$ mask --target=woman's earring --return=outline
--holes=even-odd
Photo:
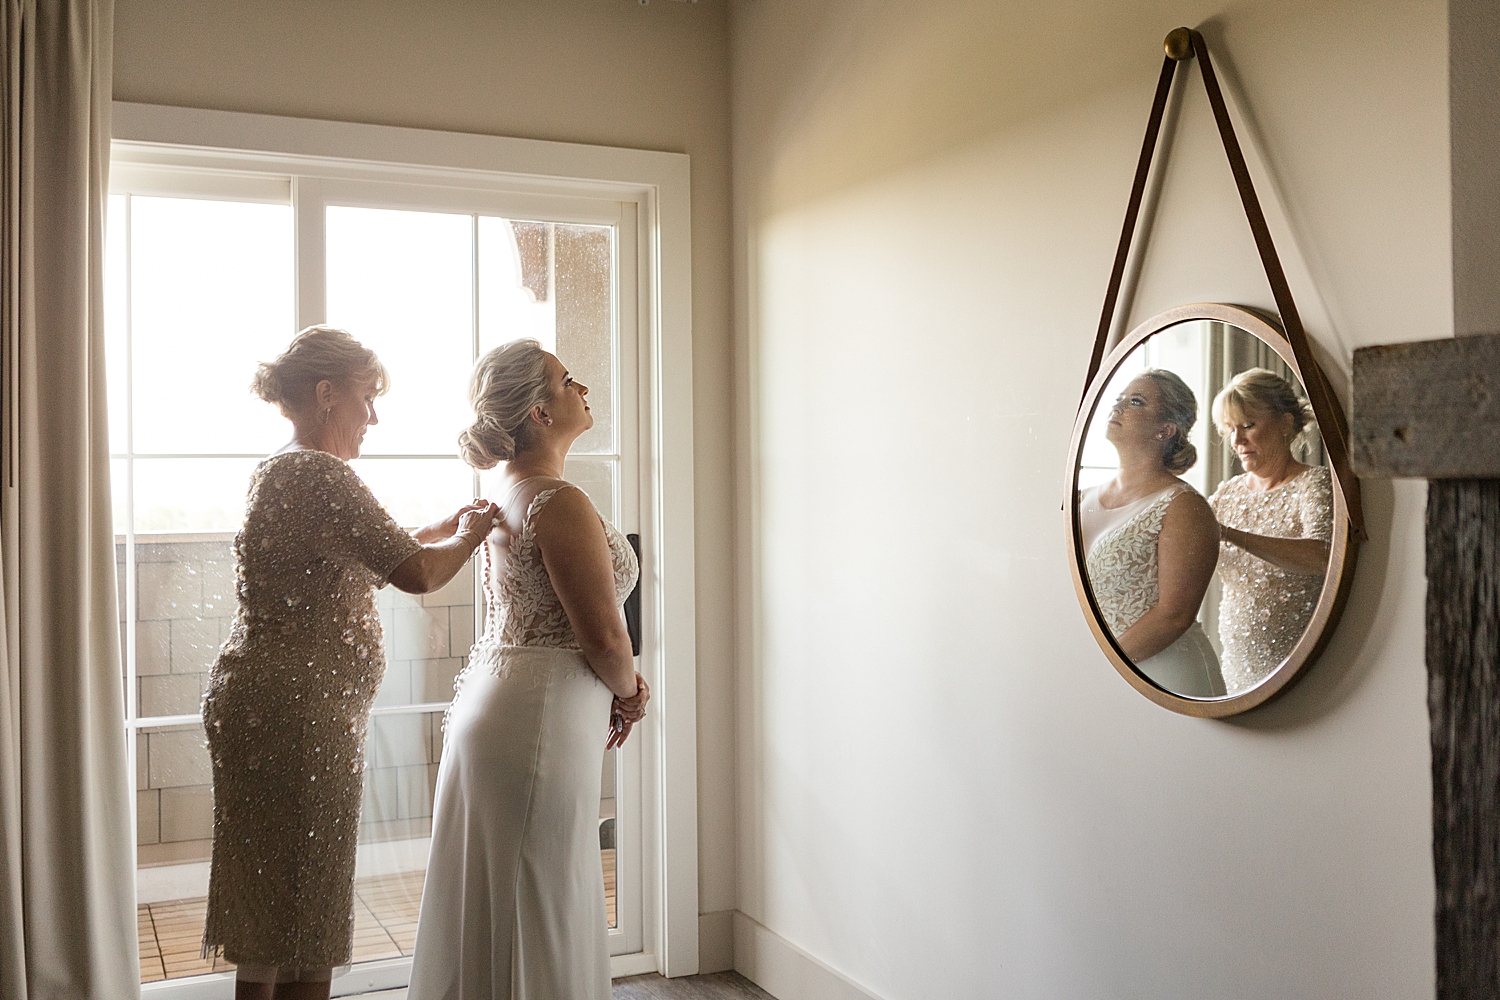
[[[553,421],[550,417],[546,417],[543,421],[544,425],[551,426]]]
[[[331,408],[323,410],[322,417],[322,423],[326,425],[328,423],[331,416]]]

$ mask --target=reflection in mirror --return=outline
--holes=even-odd
[[[1088,583],[1115,643],[1140,673],[1165,690],[1186,698],[1209,699],[1241,695],[1269,677],[1296,646],[1318,606],[1328,566],[1333,523],[1331,481],[1316,423],[1301,383],[1273,348],[1244,330],[1221,322],[1196,320],[1164,328],[1125,356],[1100,394],[1079,453],[1077,515]]]

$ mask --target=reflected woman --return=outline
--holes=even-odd
[[[1305,465],[1293,456],[1293,450],[1316,426],[1309,404],[1302,401],[1289,381],[1259,367],[1238,374],[1213,400],[1213,417],[1221,435],[1231,444],[1246,473],[1225,481],[1209,500],[1221,527],[1220,577],[1223,585],[1219,622],[1225,680],[1231,695],[1259,684],[1283,661],[1305,631],[1320,598],[1329,557],[1333,515],[1330,473],[1326,467]]]
[[[1140,672],[1170,693],[1206,699],[1226,693],[1215,652],[1197,617],[1218,557],[1218,526],[1205,499],[1178,476],[1196,463],[1196,448],[1186,439],[1197,418],[1197,399],[1178,375],[1151,368],[1127,384],[1109,412],[1106,436],[1119,454],[1120,473],[1103,485],[1085,491],[1080,499],[1079,514],[1089,580],[1104,619],[1119,646]]]

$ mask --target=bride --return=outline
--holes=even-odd
[[[603,749],[620,745],[643,714],[650,693],[635,667],[620,607],[639,575],[636,559],[624,536],[601,518],[583,491],[562,479],[565,456],[575,439],[593,424],[585,387],[534,340],[519,340],[490,351],[477,363],[469,390],[477,420],[459,439],[464,459],[478,470],[506,462],[501,526],[485,544],[486,627],[459,679],[445,725],[445,744],[436,786],[431,852],[420,912],[409,992],[410,1000],[607,1000],[610,994],[608,942],[597,823]]]
[[[1196,618],[1219,557],[1219,526],[1205,498],[1177,476],[1196,463],[1196,449],[1186,438],[1197,418],[1197,401],[1185,382],[1168,370],[1148,369],[1129,383],[1111,408],[1105,435],[1118,452],[1120,471],[1112,480],[1083,492],[1078,509],[1089,580],[1096,600],[1117,645],[1143,675],[1167,691],[1187,697],[1223,697],[1225,687],[1216,653]]]

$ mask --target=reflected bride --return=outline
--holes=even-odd
[[[1212,415],[1222,437],[1230,443],[1246,472],[1221,484],[1209,501],[1221,525],[1220,577],[1224,587],[1219,620],[1224,678],[1231,694],[1256,686],[1282,662],[1303,635],[1322,594],[1333,528],[1332,485],[1327,467],[1306,465],[1293,457],[1293,448],[1317,427],[1309,405],[1302,401],[1291,384],[1266,369],[1254,368],[1237,375],[1215,398]]]
[[[1197,418],[1197,400],[1179,376],[1161,369],[1148,369],[1129,383],[1111,408],[1105,435],[1119,455],[1119,473],[1106,483],[1081,493],[1078,511],[1089,581],[1100,610],[1121,651],[1155,684],[1178,695],[1201,698],[1223,696],[1225,688],[1215,651],[1196,617],[1218,560],[1219,529],[1209,505],[1195,489],[1177,476],[1194,466],[1198,455],[1187,437]]]

